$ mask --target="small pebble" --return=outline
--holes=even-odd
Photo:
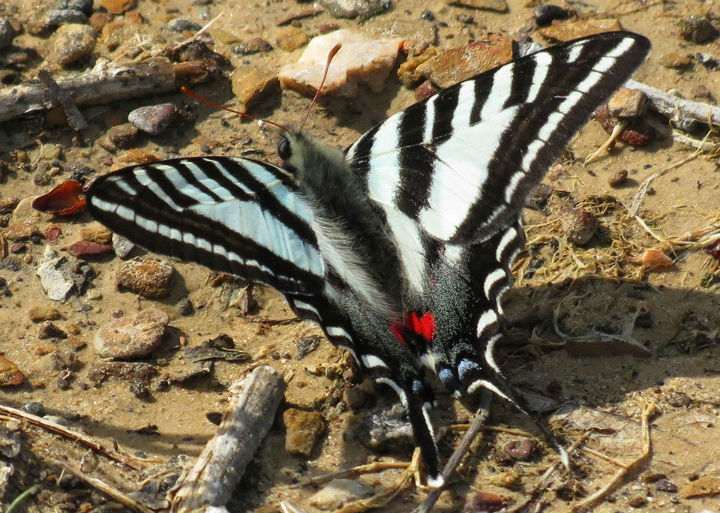
[[[535,21],[538,26],[546,26],[551,24],[555,20],[563,20],[568,18],[568,12],[560,6],[550,4],[548,5],[542,5],[535,8],[533,12]]]
[[[698,84],[693,86],[690,91],[692,95],[696,98],[708,99],[712,99],[713,96],[709,88],[702,84]]]
[[[63,271],[62,266],[66,261],[65,257],[60,257],[48,244],[45,248],[43,257],[35,273],[39,276],[43,288],[48,298],[58,301],[62,301],[66,299],[75,286],[74,281],[68,277]]]
[[[195,310],[192,301],[188,298],[181,298],[176,305],[178,312],[183,316],[189,316],[193,314]]]
[[[118,270],[116,276],[117,285],[119,289],[125,289],[150,299],[155,299],[165,297],[169,294],[169,289],[172,278],[175,272],[175,268],[169,261],[150,257],[137,257],[133,259],[123,263]]]
[[[56,33],[51,60],[62,66],[67,66],[76,62],[81,59],[90,55],[94,51],[96,40],[96,35],[94,29],[88,25],[74,24],[61,25]]]
[[[276,41],[278,47],[285,51],[292,51],[306,44],[309,39],[306,33],[301,29],[293,27],[289,27],[278,34]]]
[[[657,490],[660,491],[670,493],[677,493],[678,487],[673,483],[667,479],[660,479],[655,485]]]
[[[579,208],[570,208],[563,211],[562,223],[569,240],[574,244],[581,246],[587,244],[593,237],[598,227],[598,221],[595,215],[591,212],[585,209]]]
[[[278,90],[279,85],[277,72],[255,67],[246,66],[248,67],[237,67],[231,76],[231,84],[233,93],[240,106],[240,111],[246,111],[250,106]]]
[[[101,0],[101,5],[111,14],[121,14],[128,10],[133,9],[137,4],[137,0]]]
[[[338,18],[347,18],[351,19],[358,18],[364,20],[388,10],[392,5],[392,0],[320,0],[320,4],[328,10],[333,17]]]
[[[147,399],[151,397],[151,393],[149,387],[145,383],[138,381],[132,381],[129,386],[129,390],[136,398],[141,399]]]
[[[322,415],[317,412],[308,412],[293,408],[289,408],[283,412],[283,420],[286,430],[286,436],[285,447],[287,452],[291,454],[309,457],[312,453],[315,446],[325,428],[325,426]]]
[[[37,305],[30,308],[28,314],[31,321],[37,323],[45,321],[49,321],[61,319],[61,315],[59,311],[55,308],[51,306]]]
[[[112,232],[106,227],[97,222],[93,222],[88,225],[81,228],[80,235],[81,240],[104,244],[110,243],[112,239]]]
[[[241,55],[246,55],[264,52],[269,52],[273,50],[272,45],[263,39],[259,38],[255,38],[248,41],[242,41],[232,46],[231,51],[236,54]]]
[[[219,412],[206,412],[205,416],[208,421],[215,425],[220,425],[223,419],[223,413]]]
[[[463,24],[472,25],[476,24],[475,18],[472,16],[466,13],[461,13],[457,15],[457,20]]]
[[[334,511],[351,502],[369,497],[373,493],[359,481],[352,479],[334,479],[309,498],[309,502],[312,507],[325,511]]]
[[[506,501],[501,497],[493,493],[487,492],[478,492],[467,496],[462,512],[463,513],[489,513],[499,511],[507,506]]]
[[[118,148],[125,149],[133,145],[137,139],[138,133],[138,128],[131,123],[126,123],[114,126],[109,129],[106,134],[111,143]]]
[[[89,16],[93,13],[93,0],[61,0],[56,8],[61,9],[67,9],[76,10],[80,11]]]
[[[608,178],[608,182],[611,187],[616,188],[620,187],[626,183],[628,179],[628,171],[625,169],[621,169],[616,171]]]
[[[176,18],[166,23],[165,27],[169,30],[176,32],[182,32],[186,31],[195,32],[199,31],[202,27],[201,25],[193,21],[182,18]]]
[[[154,308],[149,308],[137,314],[123,317],[111,321],[103,326],[97,332],[93,344],[96,353],[101,357],[125,360],[143,358],[152,352],[160,343],[165,329],[169,322],[169,317],[164,311]]]
[[[61,329],[53,323],[49,321],[45,321],[39,326],[38,337],[40,340],[53,338],[56,339],[67,339],[67,334]]]
[[[531,458],[536,447],[534,442],[531,439],[523,438],[524,439],[512,440],[506,443],[503,448],[503,452],[510,459],[516,461],[527,461]]]
[[[0,17],[0,49],[6,48],[11,45],[14,38],[16,34],[14,29],[10,21],[3,17]]]
[[[125,258],[131,253],[135,246],[135,244],[128,239],[117,234],[113,232],[112,237],[112,243],[115,254],[120,258]]]
[[[637,508],[641,507],[645,504],[646,500],[645,496],[637,495],[628,499],[628,504],[632,507]]]
[[[40,402],[34,401],[32,402],[26,403],[23,407],[24,410],[29,413],[37,416],[42,417],[45,415],[45,410],[44,405]]]
[[[72,244],[66,248],[67,251],[76,257],[86,259],[103,255],[112,252],[113,248],[111,245],[98,243],[84,240],[80,240]]]
[[[158,135],[168,128],[175,119],[177,115],[177,110],[174,104],[168,103],[149,106],[141,107],[130,112],[128,116],[128,121],[141,130],[152,135]]]
[[[718,30],[706,17],[696,16],[692,16],[690,17],[681,19],[679,23],[680,33],[681,37],[687,41],[699,44],[703,44],[714,40],[718,35]]]
[[[49,27],[56,27],[61,25],[75,23],[80,24],[84,24],[88,22],[88,18],[82,11],[73,9],[57,9],[48,11],[45,20],[45,24]]]
[[[76,375],[71,371],[65,368],[60,374],[57,379],[57,387],[61,390],[69,390],[72,385],[73,380],[74,382]]]
[[[24,376],[16,364],[12,361],[4,356],[0,355],[0,386],[16,386],[22,384],[24,380]]]
[[[430,22],[435,21],[435,15],[430,10],[426,9],[421,13],[421,20]]]
[[[690,67],[693,63],[692,59],[684,55],[680,54],[676,52],[666,52],[661,57],[661,61],[664,66],[668,68],[677,69],[684,69]]]
[[[322,338],[316,335],[310,335],[312,336],[303,337],[297,340],[296,344],[297,348],[297,354],[294,360],[300,360],[309,354],[316,350],[322,340]]]
[[[608,102],[608,108],[611,116],[616,117],[632,118],[641,116],[646,111],[647,105],[647,97],[644,92],[636,89],[622,88],[612,96]]]

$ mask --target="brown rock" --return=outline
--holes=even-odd
[[[89,23],[92,28],[99,34],[103,31],[104,26],[107,24],[110,19],[107,13],[99,12],[94,12],[89,18]]]
[[[137,127],[130,123],[124,123],[110,128],[106,134],[111,143],[118,148],[124,149],[129,147],[136,142],[139,131]]]
[[[113,320],[99,329],[93,342],[94,349],[99,356],[108,358],[125,360],[141,358],[147,356],[160,344],[162,336],[169,321],[169,317],[164,311],[152,308],[143,311],[137,314],[123,317]]]
[[[697,84],[692,87],[690,91],[692,95],[696,98],[712,99],[713,95],[708,87],[702,84]],[[1,213],[1,208],[0,211]]]
[[[508,11],[508,6],[505,0],[448,0],[448,4],[463,7],[467,7],[476,9],[489,10],[504,13]]]
[[[156,376],[159,373],[157,367],[151,364],[143,362],[129,362],[109,361],[97,363],[91,366],[88,372],[88,379],[96,385],[99,385],[106,381],[112,380],[127,381],[138,381],[142,383],[149,383],[152,377]]]
[[[614,117],[622,117],[631,118],[638,117],[645,113],[647,106],[647,97],[644,92],[635,89],[621,88],[612,96],[608,102],[609,114]]]
[[[236,68],[231,77],[232,90],[241,106],[239,110],[244,113],[254,103],[274,92],[278,90],[279,83],[277,73],[264,69],[253,67]]]
[[[82,240],[103,244],[107,244],[111,243],[112,237],[112,233],[109,229],[97,222],[93,222],[82,228],[81,227],[80,236]]]
[[[19,221],[12,224],[5,230],[4,237],[9,241],[21,241],[30,239],[34,235],[39,234],[39,231],[35,225],[29,222],[23,221]]]
[[[112,51],[119,47],[124,41],[130,38],[133,31],[133,29],[120,20],[116,20],[105,24],[102,30],[101,40],[110,51]]]
[[[316,412],[308,412],[292,408],[283,411],[283,419],[286,429],[286,451],[291,454],[305,456],[310,456],[320,436],[325,429],[324,422],[320,413]]]
[[[719,32],[717,28],[712,24],[708,18],[699,16],[692,16],[680,20],[679,24],[681,37],[686,40],[694,43],[701,44],[709,42],[717,38]]]
[[[150,257],[137,257],[126,262],[118,269],[116,278],[118,288],[128,290],[147,298],[154,299],[168,296],[170,283],[175,271],[174,266],[168,261]]]
[[[505,458],[514,461],[528,461],[532,456],[536,448],[535,444],[531,439],[525,438],[512,440],[504,444],[503,451]]]
[[[22,384],[24,380],[24,376],[16,364],[4,356],[0,355],[0,386],[16,386]]]
[[[30,308],[28,314],[31,321],[36,323],[40,322],[47,321],[57,320],[62,318],[61,313],[55,308],[51,306],[41,305],[37,305]]]
[[[626,183],[628,178],[628,171],[625,169],[621,169],[616,171],[612,174],[608,180],[609,185],[614,188],[620,187]]]
[[[101,4],[109,13],[114,14],[121,14],[128,10],[135,8],[137,4],[137,0],[102,0]]]
[[[591,212],[585,209],[571,207],[562,210],[562,224],[568,238],[573,244],[581,246],[587,244],[594,235],[598,226],[598,221],[596,216]]]
[[[280,32],[276,39],[277,46],[284,51],[292,51],[305,45],[309,41],[307,34],[301,29],[293,27],[290,27]]]
[[[236,54],[244,55],[248,55],[263,52],[268,52],[273,50],[273,48],[266,40],[259,38],[254,38],[248,41],[241,41],[232,46],[231,50]]]
[[[95,48],[96,38],[96,34],[93,28],[87,25],[77,24],[68,24],[60,26],[56,32],[51,61],[63,66],[69,65],[91,54]]]
[[[99,256],[113,251],[113,247],[110,245],[82,240],[74,243],[67,247],[66,250],[77,257],[86,259]]]
[[[692,59],[684,55],[680,54],[676,52],[669,52],[661,55],[661,61],[664,66],[669,68],[678,69],[684,69],[690,67],[693,63]]]
[[[431,58],[437,56],[437,47],[428,47],[418,55],[410,55],[407,60],[400,65],[398,69],[398,76],[404,86],[411,87],[418,83],[423,78],[422,74],[417,71],[418,66],[419,66]]]
[[[441,88],[446,88],[488,70],[505,63],[510,62],[513,58],[512,41],[510,37],[501,35],[491,35],[462,47],[451,49],[429,59],[417,67],[417,72],[425,77]]]
[[[49,321],[47,321],[40,325],[38,333],[38,338],[42,340],[49,339],[67,339],[67,334],[61,329],[53,323]]]
[[[551,26],[538,29],[538,33],[547,38],[563,42],[600,33],[623,30],[619,20],[612,18],[605,19],[600,19],[573,21],[565,21],[551,24]]]

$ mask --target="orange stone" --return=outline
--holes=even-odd
[[[134,8],[137,4],[137,0],[102,0],[101,4],[109,13],[114,14],[121,14],[129,10]]]
[[[0,386],[16,386],[22,384],[24,380],[24,376],[15,363],[3,356],[0,356]]]

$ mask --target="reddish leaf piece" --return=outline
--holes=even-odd
[[[44,232],[44,236],[46,240],[50,241],[54,241],[58,238],[61,233],[61,229],[57,226],[52,226]]]
[[[65,249],[75,256],[82,258],[95,256],[110,252],[114,248],[110,245],[81,240],[74,243]]]
[[[68,216],[77,214],[83,212],[86,207],[86,203],[82,184],[74,180],[67,180],[50,191],[46,194],[35,199],[32,204],[32,207],[43,212],[49,213],[60,216]]]

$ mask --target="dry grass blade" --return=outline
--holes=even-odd
[[[570,511],[576,512],[594,505],[621,484],[627,475],[636,470],[647,460],[651,453],[652,449],[649,421],[649,416],[655,411],[655,404],[651,403],[643,408],[642,415],[643,451],[637,458],[628,464],[624,464],[603,458],[604,459],[613,462],[621,467],[607,484],[583,500],[573,505]]]

